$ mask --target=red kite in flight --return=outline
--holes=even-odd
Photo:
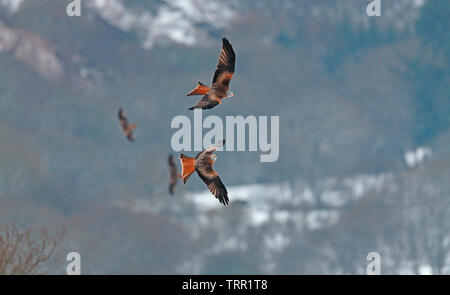
[[[180,160],[182,167],[182,179],[184,184],[195,170],[199,176],[202,180],[207,186],[212,193],[222,204],[226,205],[229,203],[228,194],[226,188],[219,177],[216,171],[213,170],[212,166],[217,159],[217,155],[212,153],[225,144],[225,139],[220,144],[209,148],[197,154],[194,158],[188,157],[183,154],[180,155]]]
[[[169,192],[172,196],[173,195],[175,186],[176,186],[178,179],[181,178],[181,175],[177,172],[177,168],[172,155],[169,155],[168,161],[170,172]]]
[[[229,89],[229,85],[234,73],[235,67],[235,53],[231,45],[227,39],[223,37],[222,42],[222,49],[219,58],[217,68],[215,72],[211,88],[199,82],[197,87],[189,93],[186,96],[197,95],[203,95],[203,98],[194,106],[188,109],[192,110],[196,108],[205,109],[210,109],[221,103],[222,99],[234,96],[234,95]]]
[[[130,141],[134,141],[133,133],[132,130],[136,129],[137,125],[135,124],[129,125],[128,120],[125,115],[124,110],[121,108],[120,107],[118,114],[119,121],[123,131],[128,139]]]

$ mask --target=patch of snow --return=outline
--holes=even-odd
[[[127,199],[127,201],[117,201],[115,205],[136,212],[146,212],[150,213],[167,212],[174,214],[185,209],[187,204],[191,209],[198,226],[194,228],[200,231],[205,228],[222,228],[224,220],[216,217],[221,215],[215,214],[218,210],[227,209],[232,210],[234,204],[238,204],[248,221],[248,225],[252,227],[259,227],[269,223],[276,224],[285,224],[289,222],[299,229],[315,230],[332,225],[337,222],[342,208],[348,203],[360,199],[373,190],[379,191],[390,186],[392,177],[391,173],[384,173],[377,175],[358,175],[342,179],[334,178],[325,179],[321,185],[323,204],[332,208],[317,206],[313,203],[297,202],[308,198],[312,191],[305,182],[297,181],[295,185],[296,189],[291,188],[288,182],[231,186],[227,187],[230,200],[230,207],[225,207],[206,189],[200,192],[186,192],[182,199],[172,202],[168,202],[167,197],[154,198],[150,200],[146,198]],[[276,248],[282,243],[280,238],[271,237],[275,241],[269,241],[268,247]],[[234,244],[229,240],[229,245]]]
[[[10,13],[14,13],[17,12],[21,5],[24,1],[25,0],[0,0],[0,5],[6,8]]]
[[[263,204],[268,201],[272,201],[281,202],[289,200],[291,199],[287,183],[283,183],[279,184],[251,184],[247,185],[231,186],[227,188],[231,204],[234,201],[245,201],[249,203],[256,204],[258,203]],[[209,190],[204,190],[203,192],[189,193],[187,198],[192,200],[199,208],[206,210],[223,207],[211,194]]]
[[[404,159],[408,167],[413,168],[411,167],[415,167],[419,165],[432,156],[432,152],[431,148],[427,147],[419,147],[414,150],[410,150],[406,151],[404,155]]]
[[[280,233],[276,233],[275,235],[266,236],[264,239],[264,242],[267,248],[272,251],[282,251],[289,243],[289,238]]]
[[[316,230],[332,224],[338,221],[339,213],[337,210],[315,210],[306,215],[306,227],[310,230]]]
[[[274,212],[273,216],[274,220],[280,223],[284,223],[289,220],[290,216],[290,212],[286,210],[279,210],[275,212]]]
[[[146,49],[152,48],[156,42],[162,39],[181,44],[192,46],[208,39],[208,32],[202,25],[207,24],[214,28],[218,29],[225,28],[229,23],[231,19],[235,16],[235,12],[226,4],[216,0],[207,2],[196,0],[167,0],[159,6],[155,14],[145,11],[134,11],[128,8],[119,0],[95,0],[87,2],[88,6],[95,10],[98,14],[102,18],[112,25],[124,31],[135,33],[142,38],[142,46]]]
[[[270,216],[268,210],[251,210],[250,213],[250,220],[252,225],[255,226],[259,226],[265,223],[269,220]]]
[[[369,175],[363,174],[348,178],[343,180],[344,186],[348,188],[354,200],[360,198],[370,190],[374,190],[379,191],[385,187],[386,183],[390,181],[392,176],[390,173],[384,173],[377,175]]]
[[[260,226],[271,220],[280,223],[284,223],[290,221],[296,224],[305,224],[306,228],[313,230],[329,225],[337,221],[339,208],[343,207],[348,203],[359,199],[372,190],[380,191],[390,183],[391,178],[391,174],[387,173],[383,173],[378,175],[368,175],[362,174],[342,179],[332,178],[326,179],[322,181],[322,191],[321,196],[323,204],[337,209],[329,209],[315,208],[314,199],[312,195],[312,191],[307,184],[299,181],[294,185],[297,187],[293,191],[287,182],[267,184],[254,184],[235,186],[229,186],[228,191],[231,205],[234,202],[244,202],[251,226]],[[192,202],[199,211],[208,211],[214,209],[219,209],[223,207],[211,194],[208,189],[201,192],[192,192],[188,193],[186,199]]]
[[[331,190],[333,191],[328,191],[323,193],[321,197],[322,197],[322,202],[326,203],[328,205],[336,207],[343,206],[346,202],[347,200],[344,198],[342,198],[342,192],[335,190]]]

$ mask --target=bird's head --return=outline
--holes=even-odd
[[[217,159],[218,155],[217,157],[217,154],[213,154],[211,157],[211,159],[213,162],[214,163]]]
[[[234,96],[234,93],[228,90],[226,93],[228,99],[229,98]]]

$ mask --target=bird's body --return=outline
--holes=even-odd
[[[178,174],[176,165],[175,163],[172,155],[169,155],[168,162],[170,173],[169,189],[169,193],[172,195],[174,194],[174,190],[179,178],[181,178],[181,175]]]
[[[124,108],[120,108],[118,112],[118,116],[120,124],[122,128],[122,130],[129,141],[134,141],[133,130],[137,128],[137,125],[135,124],[130,125],[123,109]]]
[[[194,90],[187,94],[187,96],[196,95],[203,95],[202,99],[194,106],[188,109],[192,110],[196,108],[205,109],[210,109],[221,103],[222,99],[234,96],[234,95],[229,89],[229,85],[234,73],[236,56],[234,51],[231,45],[227,39],[223,37],[222,42],[222,49],[219,58],[217,68],[214,74],[212,85],[211,88],[199,82],[197,87]]]
[[[228,197],[228,193],[224,185],[218,175],[216,171],[214,171],[212,167],[218,156],[212,153],[217,150],[217,148],[224,144],[225,140],[218,146],[212,147],[205,150],[199,153],[193,158],[187,156],[183,154],[180,155],[180,160],[182,167],[182,179],[184,184],[192,174],[195,171],[206,185],[212,193],[222,204],[227,205],[229,201]]]

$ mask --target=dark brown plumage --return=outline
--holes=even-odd
[[[203,95],[202,99],[194,106],[188,109],[192,110],[196,108],[206,109],[210,109],[221,103],[222,99],[234,96],[234,94],[229,91],[229,85],[234,73],[236,56],[232,46],[226,38],[222,38],[222,49],[219,58],[216,71],[215,71],[211,88],[199,82],[197,87],[186,96],[195,95]]]
[[[123,108],[120,108],[118,112],[118,116],[120,124],[124,133],[129,141],[134,141],[133,132],[134,128],[135,130],[137,126],[136,124],[129,125],[127,117],[125,115]]]
[[[183,154],[180,155],[180,160],[182,167],[182,175],[183,183],[185,183],[195,170],[199,176],[202,180],[207,186],[212,193],[222,204],[227,205],[229,202],[228,194],[227,190],[216,171],[214,171],[212,167],[218,156],[212,153],[217,150],[221,146],[225,145],[225,139],[220,144],[207,149],[199,153],[193,158],[187,156]]]
[[[168,162],[170,173],[169,189],[169,193],[172,195],[174,194],[174,190],[179,178],[181,178],[181,175],[177,173],[177,168],[172,155],[169,155]]]

